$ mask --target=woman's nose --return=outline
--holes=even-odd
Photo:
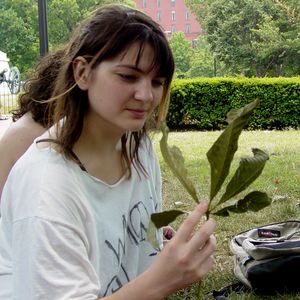
[[[147,80],[143,80],[145,81],[142,81],[137,85],[135,93],[135,99],[141,101],[145,101],[145,102],[149,101],[153,101],[154,97],[153,98],[153,93],[152,82]]]

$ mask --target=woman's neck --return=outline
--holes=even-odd
[[[96,122],[92,122],[89,120],[84,123],[82,132],[79,138],[74,145],[73,150],[89,174],[90,174],[109,184],[113,184],[120,180],[120,179],[126,172],[122,160],[121,139],[122,133],[103,130],[103,126],[100,127]]]

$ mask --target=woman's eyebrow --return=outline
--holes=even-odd
[[[118,68],[127,68],[140,73],[142,74],[146,74],[150,72],[148,71],[142,70],[142,69],[134,65],[128,64],[119,64],[115,66]],[[162,76],[158,75],[154,77],[160,77],[165,78],[165,76]]]
[[[128,64],[119,64],[117,65],[115,66],[118,67],[131,69],[138,72],[145,73],[147,73],[138,67],[134,65]]]
[[[143,70],[138,67],[134,65],[126,64],[118,64],[120,65],[116,65],[116,67],[121,68],[126,68],[134,70],[134,71],[143,72]]]

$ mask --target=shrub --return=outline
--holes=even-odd
[[[226,124],[225,122],[226,114],[230,109],[241,107],[255,99],[259,99],[261,104],[259,108],[254,113],[246,128],[251,129],[273,129],[300,128],[300,77],[292,78],[207,78],[185,79],[174,79],[171,91],[171,99],[167,123],[171,129],[183,129],[189,127],[193,127],[199,130],[214,130],[223,129]]]

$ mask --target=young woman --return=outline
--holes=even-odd
[[[146,236],[150,216],[161,209],[161,180],[158,161],[146,132],[154,119],[166,114],[168,92],[174,69],[173,57],[163,32],[155,22],[141,12],[122,6],[107,6],[97,11],[70,43],[55,84],[54,93],[48,109],[53,112],[54,126],[35,141],[15,165],[10,173],[2,193],[0,233],[0,299],[112,299],[151,300],[162,299],[176,291],[202,279],[213,266],[213,253],[216,245],[213,233],[216,224],[211,219],[195,232],[195,228],[208,206],[204,203],[195,208],[173,237],[159,253],[147,241]],[[162,245],[162,233],[157,231],[157,242]]]
[[[45,132],[47,126],[52,125],[52,118],[48,119],[50,115],[47,111],[47,103],[42,101],[49,99],[53,91],[55,79],[57,75],[64,52],[63,50],[58,50],[42,58],[37,67],[35,73],[31,79],[27,81],[24,88],[25,90],[19,100],[19,108],[13,111],[13,122],[6,131],[2,137],[0,143],[0,197],[7,177],[13,165],[28,148],[32,144],[33,140]]]

